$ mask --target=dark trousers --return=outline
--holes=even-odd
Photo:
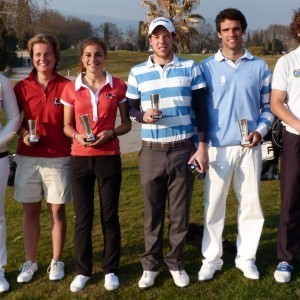
[[[74,236],[75,246],[75,257],[78,274],[87,276],[91,276],[92,270],[92,235],[94,212],[94,195],[95,181],[97,178],[99,192],[100,206],[100,216],[104,241],[104,246],[101,264],[105,274],[112,273],[118,274],[120,255],[120,227],[118,213],[118,207],[121,182],[121,160],[119,155],[112,155],[110,156],[80,157],[72,157],[71,162],[71,178],[75,215],[76,215]]]
[[[139,164],[144,203],[144,223],[145,245],[145,251],[141,258],[143,269],[151,271],[158,271],[164,259],[170,270],[180,270],[184,269],[184,262],[183,255],[186,235],[188,230],[191,198],[194,181],[194,175],[188,170],[187,163],[191,155],[196,151],[193,144],[177,149],[156,149],[143,146],[139,156]],[[170,223],[169,230],[169,239],[170,251],[164,258],[163,253],[163,239],[166,199],[168,200],[168,215]]]
[[[283,150],[281,160],[281,174],[280,178],[281,182],[281,208],[279,225],[277,249],[277,256],[280,261],[285,261],[293,265],[294,263],[295,257],[299,250],[300,244],[300,136],[287,132],[286,131],[283,141]]]

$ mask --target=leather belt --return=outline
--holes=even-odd
[[[185,146],[192,145],[193,143],[192,139],[187,139],[183,140],[170,142],[156,142],[146,141],[142,140],[142,145],[149,148],[164,149],[172,149],[181,148]]]
[[[4,157],[8,156],[8,151],[0,153],[0,158],[4,158]]]

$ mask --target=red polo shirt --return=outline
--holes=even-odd
[[[39,137],[39,142],[30,147],[24,144],[22,138],[19,139],[17,149],[17,154],[27,156],[52,158],[53,157],[64,157],[70,155],[71,141],[63,132],[63,106],[60,102],[62,91],[64,87],[70,80],[56,73],[49,82],[45,90],[42,87],[35,79],[36,70],[34,68],[29,76],[16,84],[14,88],[20,111],[23,111],[23,119],[22,124],[28,131],[28,120],[33,118],[36,122],[37,134]]]
[[[69,105],[73,106],[75,114],[75,128],[78,133],[85,133],[80,119],[81,115],[89,114],[93,134],[96,136],[101,132],[105,130],[112,130],[115,128],[115,124],[119,103],[126,101],[125,95],[127,87],[123,80],[113,77],[108,73],[106,71],[106,84],[95,95],[82,81],[82,74],[79,75],[76,80],[67,84],[62,95],[62,101],[65,105]],[[77,156],[88,156],[111,155],[120,154],[119,143],[119,138],[115,138],[101,145],[97,145],[96,147],[85,147],[75,140],[72,146],[71,154]]]

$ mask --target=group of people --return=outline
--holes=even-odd
[[[255,263],[257,250],[264,222],[259,196],[261,168],[261,141],[268,131],[275,114],[283,121],[286,127],[281,164],[281,190],[282,202],[278,235],[278,266],[274,274],[277,283],[290,281],[300,241],[299,173],[300,167],[299,149],[300,47],[279,59],[272,76],[267,64],[247,51],[242,44],[247,26],[245,16],[237,9],[229,8],[221,11],[216,18],[216,28],[221,44],[220,51],[199,63],[178,57],[174,53],[175,29],[171,21],[163,16],[155,19],[149,24],[148,39],[153,51],[147,61],[133,67],[130,71],[127,84],[104,70],[107,53],[105,42],[93,37],[85,40],[80,47],[80,75],[72,82],[58,74],[56,68],[60,57],[56,38],[48,34],[38,34],[29,40],[28,47],[33,68],[29,76],[15,85],[14,92],[6,78],[1,76],[1,92],[0,103],[7,116],[7,124],[0,128],[1,197],[0,202],[0,292],[8,290],[9,285],[4,275],[4,267],[7,263],[4,200],[8,173],[7,142],[16,131],[19,136],[17,151],[17,169],[14,188],[15,199],[23,204],[24,217],[23,225],[25,261],[17,278],[18,283],[29,282],[38,268],[36,257],[40,232],[39,220],[42,204],[42,199],[46,199],[51,222],[52,260],[48,269],[50,280],[61,280],[64,276],[62,253],[66,236],[66,221],[65,206],[73,197],[75,216],[74,243],[77,274],[70,286],[72,293],[82,290],[92,275],[92,237],[95,179],[98,184],[101,222],[104,244],[101,264],[105,275],[104,286],[108,291],[119,288],[118,276],[121,248],[121,240],[118,207],[122,176],[119,141],[118,136],[131,131],[131,120],[141,123],[142,146],[138,158],[144,205],[144,226],[145,250],[141,257],[143,272],[138,284],[141,289],[152,287],[164,261],[167,265],[176,286],[186,287],[191,282],[184,265],[184,246],[188,228],[192,193],[195,177],[189,168],[192,164],[204,179],[204,232],[202,244],[203,263],[198,274],[198,281],[211,280],[222,267],[222,240],[227,196],[231,182],[239,202],[236,265],[248,279],[259,279],[259,272]],[[164,256],[163,239],[166,202],[168,206],[169,229],[168,234],[170,250]],[[290,31],[300,44],[300,9],[294,13]],[[115,123],[118,109],[122,120],[116,128]],[[153,106],[153,98],[159,99],[159,106]],[[24,116],[20,125],[20,112]]]
[[[40,233],[40,216],[42,205],[42,198],[46,200],[50,218],[50,228],[52,244],[52,259],[48,269],[49,280],[61,280],[64,276],[64,264],[62,260],[62,253],[66,237],[67,227],[65,206],[73,197],[75,216],[75,228],[74,232],[75,248],[75,258],[78,275],[71,284],[70,290],[75,292],[81,289],[83,284],[89,279],[92,273],[92,232],[94,212],[94,186],[97,179],[101,211],[101,220],[104,242],[102,265],[105,275],[105,289],[114,290],[119,286],[118,275],[121,243],[118,210],[119,195],[121,184],[121,165],[119,141],[117,136],[127,133],[131,128],[126,98],[126,82],[112,76],[103,69],[107,54],[105,43],[97,38],[90,38],[82,43],[80,59],[80,76],[73,82],[57,73],[57,66],[60,56],[57,39],[50,34],[38,34],[29,40],[28,49],[34,67],[29,76],[15,85],[13,90],[5,77],[1,76],[1,84],[3,92],[3,105],[7,118],[7,123],[1,130],[1,137],[9,135],[10,139],[16,131],[19,137],[16,153],[17,168],[14,185],[14,198],[22,203],[24,212],[23,229],[25,260],[16,282],[23,283],[29,282],[38,268],[36,258]],[[0,292],[8,290],[9,285],[4,275],[4,267],[6,263],[6,254],[4,206],[4,197],[8,174],[7,146],[3,144],[1,167],[2,172],[1,189],[1,255]],[[81,116],[90,116],[89,122],[94,139],[89,139],[85,123],[81,121]],[[121,124],[115,127],[118,108],[121,116]],[[20,125],[20,113],[22,113],[22,121]]]

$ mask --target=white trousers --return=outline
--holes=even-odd
[[[9,162],[8,157],[5,157],[0,159],[0,268],[5,265],[6,265],[7,261],[6,239],[6,223],[4,206],[5,196],[9,171]]]
[[[256,254],[264,221],[259,196],[261,169],[262,160],[261,157],[261,145],[256,146],[258,147],[250,148],[239,146],[215,147],[210,147],[209,151],[210,167],[205,179],[204,204],[204,232],[202,244],[202,253],[204,257],[203,265],[208,265],[212,268],[220,269],[223,263],[221,258],[223,253],[222,240],[222,235],[224,227],[227,195],[232,181],[234,190],[239,203],[237,225],[238,223],[237,249],[236,264],[249,264],[255,262]]]

